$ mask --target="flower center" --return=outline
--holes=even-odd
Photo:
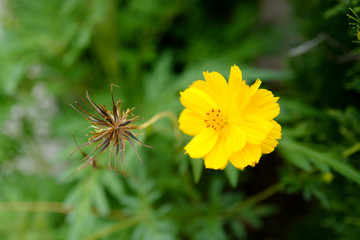
[[[211,109],[212,110],[206,113],[205,121],[204,119],[207,128],[211,128],[215,130],[216,130],[222,127],[224,123],[224,119],[221,113],[221,110],[217,110]]]

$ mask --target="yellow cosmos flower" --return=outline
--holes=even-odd
[[[281,127],[277,122],[273,120],[280,112],[280,108],[277,102],[279,98],[274,96],[271,91],[263,89],[259,89],[261,82],[259,78],[252,86],[248,86],[242,78],[241,70],[236,66],[231,67],[229,81],[227,82],[222,75],[216,72],[203,72],[205,81],[201,80],[195,81],[190,87],[180,94],[180,101],[185,108],[180,115],[179,120],[179,127],[185,133],[194,137],[185,147],[185,151],[193,158],[204,158],[205,168],[220,169],[224,169],[227,165],[229,160],[237,168],[242,169],[249,165],[254,166],[258,163],[262,153],[268,153],[272,152],[279,142],[276,140],[281,138]]]

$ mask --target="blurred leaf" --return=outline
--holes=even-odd
[[[94,207],[98,210],[101,216],[106,216],[109,212],[110,211],[107,198],[105,192],[104,187],[100,184],[96,182],[94,182],[93,191],[93,195],[92,195]]]
[[[294,99],[290,99],[285,97],[281,97],[279,100],[279,103],[281,107],[280,114],[277,118],[278,121],[283,122],[293,122],[295,118],[296,119],[307,117],[311,117],[312,118],[322,114],[318,110],[310,105],[298,100]]]
[[[204,165],[204,164],[202,159],[196,159],[190,158],[191,168],[192,166],[192,172],[193,178],[195,183],[198,183],[201,177],[203,171]]]
[[[28,68],[30,60],[29,58],[24,58],[20,60],[15,62],[11,62],[7,61],[7,64],[3,64],[0,69],[1,75],[3,79],[0,83],[2,84],[1,88],[5,93],[10,95],[14,95],[18,85],[26,72]]]
[[[307,156],[329,165],[332,169],[347,178],[360,184],[360,173],[350,165],[346,163],[339,160],[335,160],[334,156],[324,152],[320,152],[313,149],[304,145],[289,139],[283,140],[281,146],[281,153],[283,153],[287,160],[292,161],[296,165],[306,171],[311,171],[311,166],[308,162]],[[327,170],[326,168],[323,170]]]
[[[264,82],[272,81],[272,82],[289,80],[293,77],[293,73],[290,71],[282,70],[262,69],[257,68],[253,68],[247,67],[249,68],[242,68],[242,73],[243,71],[244,76],[243,78],[247,80],[249,85],[249,80],[254,81],[258,78],[262,80]]]
[[[322,156],[322,159],[329,164],[332,168],[332,169],[345,177],[358,183],[359,185],[360,183],[360,173],[350,165],[344,162],[338,161],[340,160],[336,160],[331,157],[327,156]]]
[[[227,178],[231,186],[234,188],[238,185],[239,173],[240,170],[235,167],[229,162],[229,163],[225,169],[225,171],[224,169]]]
[[[321,171],[326,173],[330,172],[330,170],[329,165],[325,162],[317,158],[309,157],[309,161],[314,164],[315,167]]]
[[[312,190],[312,194],[318,199],[319,199],[321,203],[324,206],[322,207],[329,208],[330,206],[330,204],[325,194],[318,189],[317,188],[313,188]]]
[[[111,171],[105,171],[102,177],[102,183],[105,189],[109,191],[109,193],[113,196],[120,202],[121,202],[122,197],[124,194],[124,187],[121,180],[119,176],[115,174]]]
[[[235,221],[230,221],[230,227],[232,231],[235,235],[237,239],[246,239],[247,233],[246,235],[246,230],[244,226],[240,221],[234,220]]]
[[[339,4],[337,5],[336,5],[332,8],[327,9],[323,14],[325,18],[329,18],[337,15],[340,13],[345,13],[346,7],[345,5]]]
[[[307,172],[311,171],[312,169],[312,167],[310,163],[309,162],[309,157],[303,154],[302,152],[296,151],[289,145],[287,140],[286,139],[282,139],[281,141],[281,145],[278,146],[280,152],[285,158],[285,159],[293,164],[297,167]]]

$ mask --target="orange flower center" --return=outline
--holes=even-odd
[[[206,125],[207,128],[211,128],[215,130],[219,129],[220,128],[224,125],[224,119],[221,113],[221,110],[217,110],[211,109],[211,111],[206,113],[205,121]]]

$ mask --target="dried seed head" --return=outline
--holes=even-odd
[[[92,152],[83,159],[83,161],[87,161],[88,164],[95,166],[94,160],[98,155],[103,154],[110,147],[109,164],[109,168],[112,169],[111,159],[113,154],[115,155],[114,166],[114,171],[116,171],[116,165],[118,154],[120,153],[121,164],[123,173],[124,173],[123,163],[125,148],[125,142],[128,141],[134,149],[141,163],[143,163],[135,147],[134,141],[146,147],[151,147],[142,143],[131,130],[138,129],[134,122],[139,120],[138,116],[134,116],[132,112],[134,108],[121,112],[121,102],[119,98],[116,102],[114,99],[113,92],[113,85],[111,85],[112,107],[112,111],[108,110],[105,105],[95,104],[90,97],[86,90],[86,97],[88,102],[82,99],[95,113],[90,113],[86,111],[80,106],[78,102],[75,102],[78,108],[75,107],[71,104],[69,105],[88,120],[94,129],[91,133],[91,136],[87,142],[77,148],[72,154],[73,154],[82,148],[89,145],[96,144]]]

